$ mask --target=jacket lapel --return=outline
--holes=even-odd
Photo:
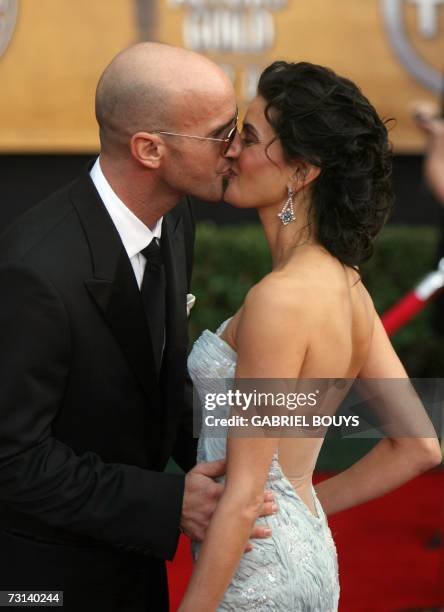
[[[93,277],[85,280],[86,287],[110,328],[135,375],[147,395],[154,400],[153,405],[159,405],[159,390],[149,331],[140,294],[131,264],[118,234],[89,176],[85,176],[73,185],[71,196],[87,238],[91,252],[93,267]]]
[[[167,378],[169,387],[173,381],[180,382],[185,375],[185,364],[187,348],[186,277],[186,257],[184,241],[183,225],[181,217],[177,217],[174,210],[164,217],[164,227],[162,231],[162,245],[166,271],[167,284],[166,335],[167,339],[163,365],[163,371]]]
[[[176,219],[177,208],[164,218],[166,232],[162,227],[162,242],[167,278],[167,306],[166,325],[167,339],[161,374],[161,385],[163,397],[164,415],[163,419],[164,425],[165,439],[172,439],[176,436],[177,418],[182,413],[185,400],[184,396],[186,369],[187,341],[188,340],[187,329],[186,296],[187,288],[186,259],[184,227],[182,218]]]

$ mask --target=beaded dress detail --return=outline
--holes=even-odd
[[[313,497],[317,515],[313,514],[297,494],[290,482],[283,473],[276,452],[271,463],[266,488],[272,490],[279,509],[278,514],[257,520],[272,529],[272,537],[265,539],[256,539],[253,543],[253,550],[243,555],[241,561],[218,609],[222,611],[242,612],[247,611],[274,612],[337,612],[339,595],[338,566],[336,548],[322,507],[312,486]],[[196,391],[201,399],[208,393],[220,393],[228,389],[230,379],[234,378],[237,354],[220,336],[228,322],[229,318],[214,333],[206,329],[195,343],[188,359],[188,368]],[[226,453],[226,438],[220,435],[220,429],[217,437],[203,426],[199,437],[197,462],[206,462],[224,458]],[[217,407],[212,412],[213,416],[223,418],[228,416],[229,407]],[[193,542],[193,555],[196,560],[201,546]]]

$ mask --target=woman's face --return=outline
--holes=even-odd
[[[244,121],[241,136],[243,149],[240,155],[231,168],[235,174],[230,180],[224,196],[224,200],[234,206],[241,208],[259,208],[280,205],[287,199],[287,187],[290,183],[293,170],[285,160],[280,142],[277,138],[267,149],[268,144],[275,138],[275,133],[264,114],[266,103],[264,99],[258,96],[249,105]]]

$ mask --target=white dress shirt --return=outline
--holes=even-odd
[[[122,201],[113,190],[103,173],[100,164],[100,158],[97,158],[90,172],[90,176],[119,234],[132,266],[140,290],[146,263],[146,259],[140,252],[149,245],[154,238],[160,239],[162,226],[163,216],[158,220],[153,228],[146,226]]]

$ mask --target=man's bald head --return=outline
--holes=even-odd
[[[138,131],[162,130],[175,131],[180,128],[179,123],[185,119],[183,109],[192,97],[199,106],[199,99],[224,95],[231,86],[228,78],[219,67],[208,59],[189,50],[158,43],[141,43],[126,49],[117,55],[106,68],[99,81],[96,93],[96,115],[100,130],[100,137],[103,151],[114,150],[127,143],[130,137]]]

